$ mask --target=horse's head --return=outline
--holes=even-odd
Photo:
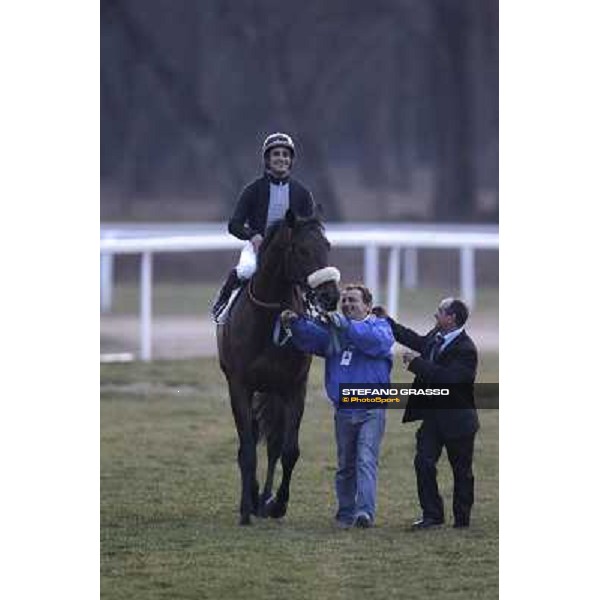
[[[338,287],[339,273],[334,267],[329,267],[328,258],[331,246],[324,233],[323,225],[316,217],[302,218],[296,217],[292,211],[288,209],[285,219],[273,226],[265,238],[259,256],[259,268],[269,269],[273,276],[279,276],[288,283],[300,285],[305,291],[310,291],[314,301],[324,310],[335,310],[341,294]]]

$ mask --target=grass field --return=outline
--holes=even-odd
[[[412,462],[416,424],[401,424],[401,411],[389,411],[382,451],[377,528],[343,531],[333,528],[335,453],[330,406],[322,394],[322,361],[314,361],[300,441],[302,454],[295,470],[288,513],[283,521],[256,520],[251,528],[237,526],[239,479],[236,461],[237,440],[222,376],[215,359],[188,361],[102,365],[101,400],[101,582],[103,599],[248,598],[364,598],[443,599],[498,598],[498,410],[479,411],[482,424],[476,447],[476,502],[471,530],[458,531],[446,526],[436,531],[412,532],[407,527],[419,513]],[[440,464],[440,488],[450,510],[451,476],[445,457]],[[481,380],[497,381],[497,355],[483,356]],[[406,375],[395,371],[393,380],[406,382]],[[260,471],[264,473],[264,450],[260,448]]]

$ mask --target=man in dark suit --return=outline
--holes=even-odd
[[[474,386],[478,359],[476,347],[464,329],[469,314],[467,306],[460,299],[448,298],[441,301],[435,314],[436,327],[423,336],[387,317],[397,342],[419,353],[406,352],[403,356],[403,363],[408,370],[415,374],[413,388],[451,386],[451,400],[437,400],[438,407],[432,407],[431,399],[426,396],[410,396],[403,418],[403,422],[423,420],[416,434],[416,447],[415,466],[419,498],[423,516],[412,525],[417,529],[425,529],[441,525],[444,521],[444,506],[438,490],[436,466],[444,446],[453,471],[454,481],[453,505],[454,527],[460,528],[469,527],[471,510],[474,499],[474,478],[472,470],[474,442],[479,423],[474,401]]]

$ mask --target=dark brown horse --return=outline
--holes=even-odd
[[[337,304],[339,294],[337,283],[330,281],[319,285],[316,290],[309,289],[308,277],[326,267],[330,247],[317,218],[299,219],[289,210],[284,220],[273,225],[267,233],[260,249],[257,271],[233,305],[226,323],[217,327],[217,334],[220,364],[228,383],[231,405],[239,439],[238,461],[241,477],[240,525],[251,524],[251,514],[275,518],[283,517],[287,509],[291,476],[299,454],[298,435],[303,413],[311,357],[298,351],[290,344],[279,346],[273,342],[274,325],[281,311],[288,307],[301,314],[304,310],[306,292],[321,309],[332,310]],[[263,491],[260,495],[256,473],[258,441],[263,436],[267,444],[268,469]],[[280,457],[283,471],[281,483],[274,498],[272,492],[275,467]]]

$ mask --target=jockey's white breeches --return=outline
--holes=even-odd
[[[257,258],[252,243],[248,241],[244,244],[236,269],[237,274],[240,279],[246,280],[250,279],[257,269]]]

